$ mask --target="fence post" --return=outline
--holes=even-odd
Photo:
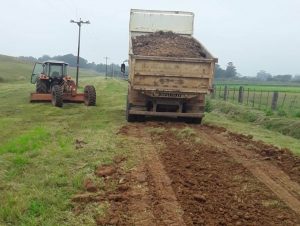
[[[247,105],[248,107],[249,95],[250,89],[248,87],[247,98]]]
[[[261,89],[260,95],[259,106],[259,110],[261,106],[262,95],[262,91]]]
[[[267,101],[266,106],[268,109],[269,103],[269,95],[270,91],[269,90],[267,96]]]
[[[294,96],[294,98],[290,103],[290,107],[289,107],[291,110],[296,101],[296,97],[298,96]]]
[[[275,91],[273,94],[271,108],[272,110],[276,110],[277,109],[278,95],[278,91]]]
[[[216,95],[216,86],[214,83],[212,86],[212,90],[211,97],[214,99]]]
[[[242,86],[240,86],[239,91],[238,101],[241,105],[243,103],[244,91],[244,87]]]
[[[234,86],[233,95],[233,101],[235,101],[235,91],[236,91]]]
[[[284,106],[285,101],[286,97],[286,93],[285,93],[282,103],[281,107],[283,108]]]
[[[225,85],[224,90],[224,101],[228,100],[227,99],[228,92],[228,88],[227,85]]]
[[[255,105],[255,98],[256,92],[254,88],[253,101],[252,99],[253,103],[252,101],[252,107],[256,106]]]

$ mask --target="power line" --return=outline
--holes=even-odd
[[[76,85],[78,89],[78,84],[79,68],[79,63],[80,47],[80,42],[81,28],[82,24],[90,24],[90,21],[82,21],[80,17],[80,20],[78,21],[71,20],[70,22],[72,23],[76,23],[78,25],[79,29],[78,44],[77,62],[76,80]]]

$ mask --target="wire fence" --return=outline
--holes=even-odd
[[[281,110],[297,112],[300,111],[300,93],[292,92],[286,92],[270,91],[254,89],[246,88],[246,89],[242,86],[238,87],[231,87],[226,85],[224,86],[214,86],[213,91],[211,95],[212,98],[221,99],[225,101],[235,102],[240,104],[249,106],[255,108],[262,109]]]

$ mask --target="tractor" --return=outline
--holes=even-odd
[[[77,86],[72,78],[68,74],[68,64],[64,62],[58,61],[46,61],[42,63],[36,62],[34,66],[31,78],[31,83],[36,85],[36,93],[31,93],[30,102],[36,102],[51,101],[54,106],[58,107],[62,107],[64,102],[68,102],[83,103],[87,106],[95,106],[96,102],[96,92],[94,86],[90,85],[84,86],[84,93],[77,93]]]

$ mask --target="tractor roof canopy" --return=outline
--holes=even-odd
[[[68,65],[68,63],[62,61],[48,60],[49,61],[44,61],[43,64],[59,64]]]

